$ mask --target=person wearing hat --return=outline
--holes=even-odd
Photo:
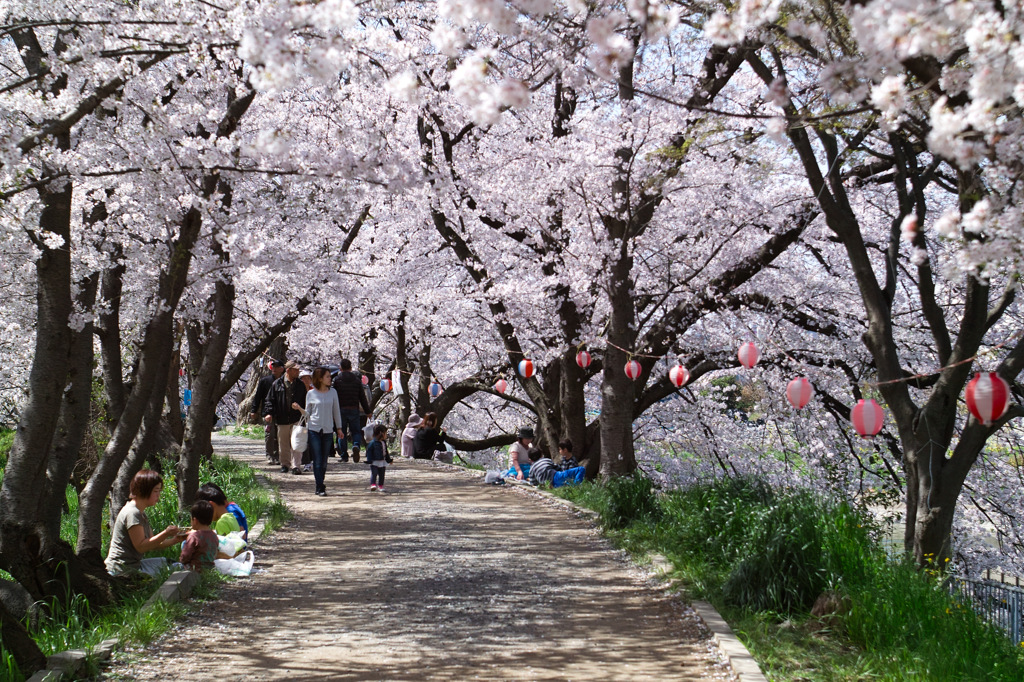
[[[520,427],[518,434],[518,439],[510,448],[509,452],[510,458],[510,469],[504,474],[508,477],[513,477],[519,480],[523,480],[529,476],[531,464],[529,453],[535,435],[532,427]]]
[[[250,412],[250,421],[255,423],[262,410],[265,399],[274,381],[282,376],[284,372],[284,362],[274,359],[269,362],[269,368],[272,373],[259,379]],[[264,424],[265,432],[265,450],[268,463],[273,464],[279,464],[279,455],[277,427],[272,421]]]
[[[401,455],[406,458],[413,458],[414,454],[414,440],[417,428],[421,424],[422,418],[414,412],[409,418],[406,426],[401,436]]]
[[[276,422],[278,426],[278,438],[279,454],[282,473],[290,471],[294,474],[301,474],[301,453],[294,451],[291,446],[291,432],[293,427],[301,418],[301,409],[305,408],[306,389],[304,383],[298,379],[300,369],[298,364],[290,360],[284,365],[285,375],[274,381],[264,402],[264,419],[267,423]]]

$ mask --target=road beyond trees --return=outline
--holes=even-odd
[[[123,655],[108,677],[142,680],[271,680],[294,679],[353,680],[487,679],[574,680],[617,679],[733,679],[732,674],[694,612],[659,588],[597,535],[590,524],[525,492],[482,485],[479,478],[402,460],[389,467],[386,494],[370,493],[367,466],[331,460],[328,466],[326,499],[313,495],[313,477],[272,474],[295,518],[256,546],[257,571],[224,587],[218,600],[203,607],[145,650]],[[231,438],[214,438],[215,450],[262,468],[262,443]]]

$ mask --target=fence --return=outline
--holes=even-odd
[[[1024,642],[1024,589],[1014,585],[992,580],[975,580],[951,577],[947,580],[947,586],[954,598],[959,596],[966,599],[981,617],[1005,631],[1016,646]]]

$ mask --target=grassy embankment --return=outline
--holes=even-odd
[[[30,631],[43,652],[48,655],[68,649],[88,649],[109,638],[118,637],[124,643],[145,645],[170,628],[175,620],[192,608],[195,602],[215,598],[219,584],[228,579],[213,572],[203,573],[201,582],[193,593],[191,604],[160,604],[142,613],[139,608],[162,583],[161,579],[140,581],[117,605],[102,609],[93,609],[83,597],[74,597],[65,609],[52,603],[38,623],[28,623]],[[264,520],[264,533],[274,529],[286,519],[288,513],[277,492],[260,484],[253,469],[247,465],[225,457],[214,456],[212,462],[202,464],[200,480],[218,482],[230,499],[236,501],[245,512],[251,528],[260,520]],[[146,511],[153,529],[161,529],[171,523],[187,523],[188,512],[180,513],[177,508],[173,463],[167,462],[164,466],[164,492],[157,506]],[[70,485],[67,491],[68,510],[62,517],[61,537],[74,546],[77,539],[78,493]],[[24,679],[10,655],[0,646],[0,681],[19,681]],[[0,481],[13,438],[13,431],[1,431],[0,436]],[[165,556],[177,561],[180,545],[147,556]],[[105,555],[109,541],[109,526],[104,523],[103,555]],[[0,570],[0,577],[10,578]]]
[[[774,491],[752,480],[728,480],[658,495],[647,478],[638,477],[556,490],[557,494],[598,512],[607,536],[639,558],[658,552],[673,561],[675,577],[689,597],[708,600],[716,606],[751,651],[771,681],[889,680],[912,681],[1024,680],[1024,651],[1012,644],[1002,632],[980,620],[971,609],[959,604],[943,589],[938,571],[919,571],[910,564],[892,562],[877,541],[879,534],[863,514],[844,503],[825,501],[806,491]],[[841,607],[835,615],[819,618],[809,615],[815,600],[826,591],[834,592]]]

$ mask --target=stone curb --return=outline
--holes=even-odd
[[[691,600],[690,605],[708,628],[723,654],[727,659],[740,682],[768,682],[756,661],[745,646],[737,637],[731,628],[713,605],[705,601]],[[674,569],[674,565],[663,555],[654,554],[648,556],[656,572],[663,577]]]
[[[739,682],[768,682],[756,661],[728,624],[713,605],[705,601],[691,600],[691,606],[712,633],[713,638],[732,668]],[[529,493],[563,505],[579,515],[597,522],[599,514],[592,510],[581,507],[572,502],[523,481],[511,481],[506,479],[506,485],[512,485]],[[651,564],[662,577],[675,568],[668,559],[660,555],[650,555]],[[472,475],[481,476],[486,472],[429,460],[414,460],[428,463],[438,468],[467,472]]]
[[[56,682],[66,679],[74,679],[86,670],[88,663],[108,660],[116,647],[120,644],[119,639],[113,638],[102,641],[90,651],[79,649],[67,650],[47,657],[47,669],[36,672],[26,682]],[[144,611],[149,609],[159,602],[173,603],[188,597],[199,580],[199,573],[185,570],[172,573],[166,580],[143,605],[140,610]]]

